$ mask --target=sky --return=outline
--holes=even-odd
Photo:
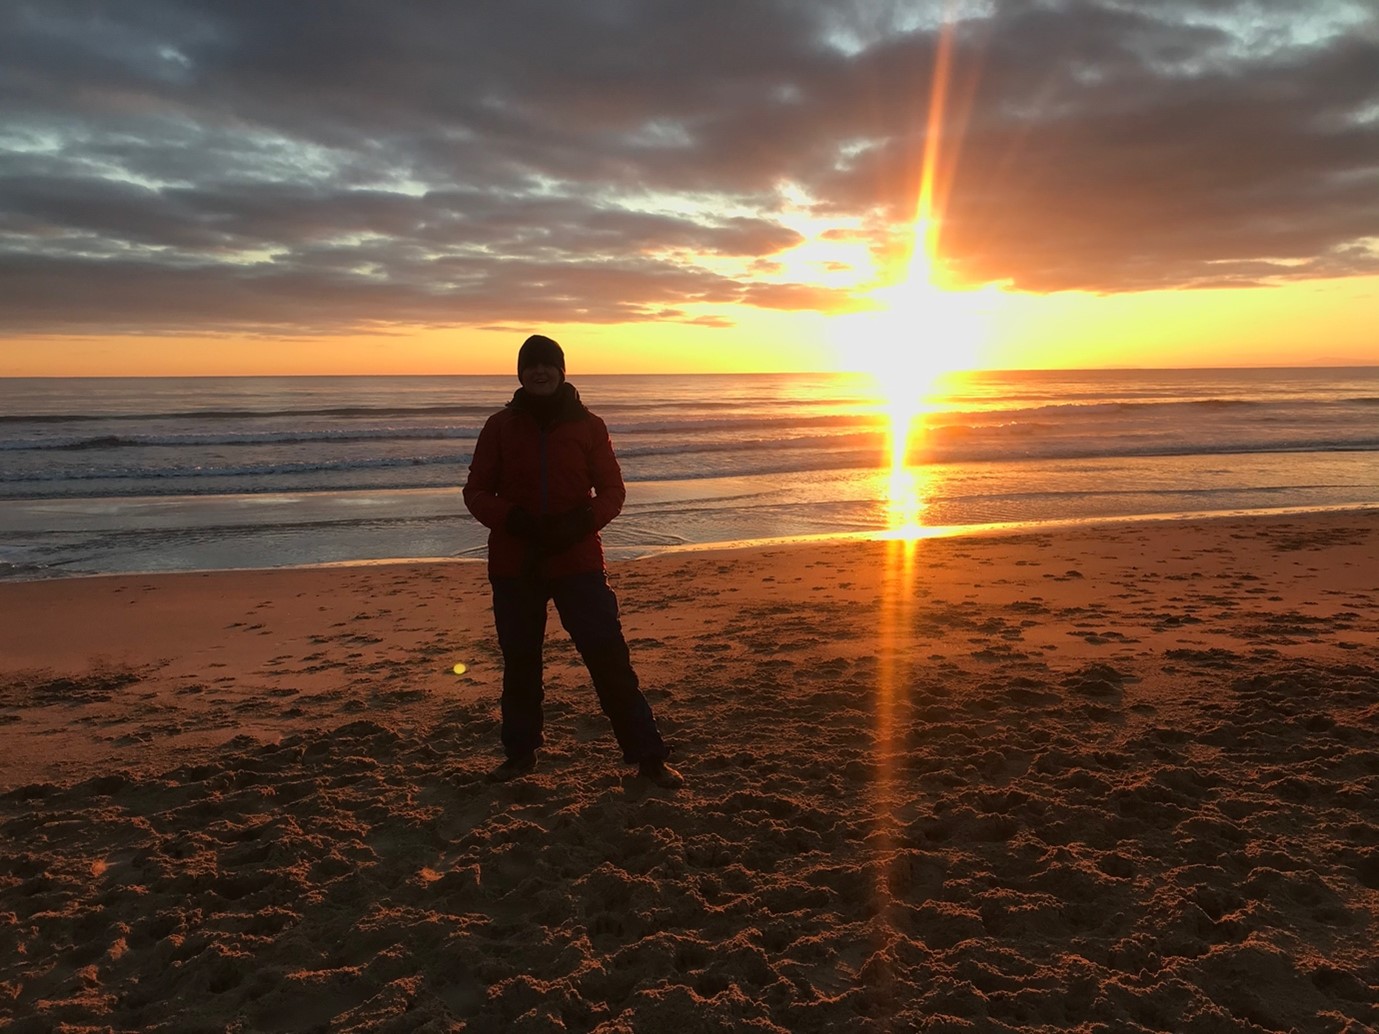
[[[1001,0],[897,3],[884,0],[485,0],[448,4],[413,0],[9,0],[0,18],[0,375],[508,372],[524,335],[542,331],[563,342],[572,372],[779,370],[1379,364],[1379,6],[1371,0]]]

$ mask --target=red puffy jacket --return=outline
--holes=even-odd
[[[510,513],[518,506],[536,517],[560,515],[587,505],[593,510],[594,530],[562,552],[542,558],[539,573],[551,577],[604,570],[604,558],[598,531],[619,514],[627,493],[604,421],[583,406],[573,386],[563,383],[548,413],[542,414],[519,389],[512,402],[488,419],[476,442],[463,496],[467,509],[488,529],[489,574],[498,577],[518,576],[526,571],[532,547],[504,527]]]

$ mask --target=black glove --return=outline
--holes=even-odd
[[[520,507],[515,506],[509,513],[504,522],[504,528],[508,533],[526,541],[535,542],[542,538],[542,525],[532,514]]]
[[[543,518],[540,542],[543,552],[547,555],[554,555],[563,552],[595,531],[595,520],[591,506],[586,505],[564,513]]]

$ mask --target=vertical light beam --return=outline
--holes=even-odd
[[[888,386],[890,405],[890,476],[887,501],[889,531],[880,597],[877,652],[878,674],[874,740],[876,753],[874,813],[877,824],[877,912],[889,925],[894,909],[890,873],[899,844],[899,804],[903,795],[899,768],[907,748],[900,723],[912,635],[917,539],[922,535],[923,483],[920,473],[911,466],[911,447],[926,397],[933,389],[932,377],[910,375]],[[945,200],[952,165],[944,166],[944,137],[953,59],[953,9],[950,3],[939,34],[931,83],[921,173],[912,229],[911,248],[906,271],[910,298],[910,340],[901,344],[917,350],[919,323],[926,317],[925,303],[941,293],[934,281],[941,223],[936,215]],[[935,364],[899,363],[894,372],[925,370],[932,375]]]

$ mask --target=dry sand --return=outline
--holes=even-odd
[[[765,1031],[1371,1031],[1379,1018],[1379,511],[1144,524],[902,543],[848,542],[667,555],[614,567],[633,655],[689,786],[677,792],[646,787],[624,769],[568,640],[557,632],[548,651],[548,748],[534,777],[495,788],[481,774],[495,762],[499,679],[481,565],[438,563],[0,584],[0,1016],[12,1030]]]

